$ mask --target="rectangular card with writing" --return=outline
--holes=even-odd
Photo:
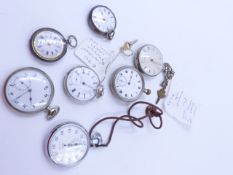
[[[88,39],[81,44],[75,52],[75,56],[79,58],[84,64],[94,70],[98,75],[101,82],[104,78],[108,67],[112,62],[114,57],[113,52],[106,49],[99,44],[99,43],[92,39]]]
[[[191,127],[192,124],[194,119],[197,112],[197,105],[189,95],[183,90],[173,89],[171,87],[171,92],[170,90],[169,94],[164,103],[164,108],[166,113],[170,116],[176,119],[183,124],[184,124],[189,127]]]

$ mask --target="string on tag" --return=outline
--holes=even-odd
[[[106,147],[110,144],[116,125],[119,121],[124,121],[132,123],[135,126],[139,128],[143,128],[144,127],[143,120],[147,118],[149,119],[150,123],[154,129],[159,129],[162,127],[163,123],[162,117],[163,111],[158,107],[151,103],[143,101],[139,101],[134,103],[129,107],[129,108],[126,115],[118,116],[120,117],[115,116],[111,116],[101,119],[94,124],[89,131],[89,137],[90,137],[92,141],[91,146],[94,147]],[[111,127],[110,132],[108,136],[107,140],[104,144],[100,133],[94,132],[95,128],[100,124],[107,120],[111,120],[113,121]],[[133,116],[132,113],[133,109],[138,105],[146,105],[146,108],[144,109],[145,113],[146,114],[140,117]],[[159,120],[159,124],[158,126],[154,123],[153,118],[158,118]]]
[[[129,57],[133,55],[134,51],[132,50],[132,46],[139,40],[136,40],[132,41],[128,42],[128,41],[124,43],[125,44],[121,46],[118,52],[114,55],[114,51],[111,51],[110,53],[110,57],[112,58],[110,62],[107,65],[104,72],[104,77],[101,81],[101,83],[105,80],[107,73],[108,69],[117,58],[122,54],[125,56]]]
[[[133,53],[132,46],[138,41],[136,40],[129,42],[125,42],[123,46],[120,47],[119,51],[108,51],[97,42],[92,39],[89,39],[79,46],[77,50],[76,50],[74,54],[82,63],[96,72],[99,77],[101,84],[105,79],[109,68],[116,59],[122,54],[128,57],[133,55]]]

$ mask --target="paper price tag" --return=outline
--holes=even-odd
[[[195,102],[182,90],[177,90],[173,91],[170,91],[169,94],[164,103],[164,108],[167,114],[172,117],[176,119],[180,122],[184,124],[189,127],[191,126],[197,112],[197,106]]]
[[[105,49],[98,43],[92,39],[89,39],[81,44],[75,52],[75,56],[79,58],[84,64],[94,70],[98,75],[101,82],[105,77],[106,71],[108,67],[111,63],[114,57],[114,53]]]

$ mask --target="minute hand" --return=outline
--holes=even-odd
[[[131,74],[128,84],[130,85],[132,80],[133,74]]]
[[[84,85],[92,89],[96,89],[91,86],[85,83],[83,83]]]
[[[31,91],[30,89],[20,95],[14,99],[14,101],[20,98]]]

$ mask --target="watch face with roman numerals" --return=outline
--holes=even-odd
[[[62,57],[63,57],[67,50],[67,45],[66,41],[64,37],[61,33],[54,29],[50,28],[42,28],[34,32],[34,33],[31,38],[31,47],[32,51],[36,56],[42,60],[53,62],[51,61],[56,61]]]
[[[98,75],[91,69],[85,66],[77,66],[69,71],[66,76],[64,80],[64,85],[65,89],[69,96],[70,96],[77,101],[82,102],[86,102],[92,100],[97,94],[97,90],[100,85],[100,81]]]
[[[50,104],[52,100],[54,93],[54,87],[52,82],[48,75],[39,69],[31,67],[27,67],[29,68],[23,68],[16,71],[11,74],[8,78],[5,84],[5,96],[7,101],[10,105],[12,107],[17,110],[21,112],[29,113],[38,112],[46,109]]]
[[[115,94],[122,100],[128,102],[134,101],[138,99],[141,96],[145,89],[144,86],[144,80],[141,74],[134,68],[130,66],[123,66],[125,67],[121,67],[118,69],[113,73],[112,82],[112,89],[114,93]]]

